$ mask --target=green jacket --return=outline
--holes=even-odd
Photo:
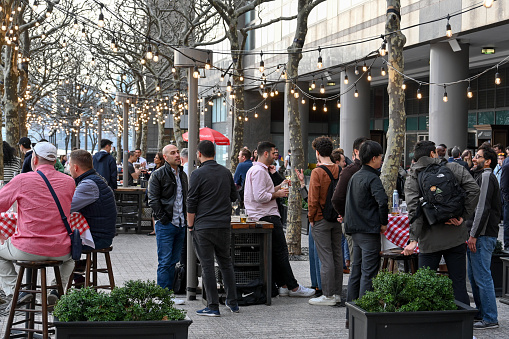
[[[62,173],[64,173],[64,167],[61,162],[57,159],[55,164],[54,167],[56,170]]]
[[[410,241],[418,241],[419,249],[421,253],[432,253],[458,246],[468,240],[468,232],[467,227],[464,222],[460,226],[456,226],[447,224],[440,224],[429,226],[425,220],[423,214],[410,225]],[[440,163],[441,159],[435,158],[431,158],[426,156],[420,158],[417,162],[412,165],[408,172],[405,184],[405,196],[407,205],[409,221],[414,217],[421,196],[417,177],[419,172],[423,171],[430,163]],[[473,216],[478,201],[480,190],[475,180],[465,167],[454,162],[445,164],[454,174],[459,184],[466,191],[465,206],[463,221],[468,220]]]

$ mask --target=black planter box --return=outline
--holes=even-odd
[[[377,313],[368,313],[356,305],[355,302],[347,302],[346,305],[349,311],[349,339],[386,339],[408,339],[409,337],[413,339],[434,339],[439,338],[456,339],[473,338],[473,318],[477,314],[477,310],[458,301],[455,301],[458,306],[458,310],[448,311],[399,312]]]
[[[509,304],[509,257],[502,257],[501,259],[503,262],[503,278],[502,295],[499,301],[505,304]]]
[[[490,269],[494,284],[496,297],[501,297],[503,294],[503,288],[502,290],[503,282],[503,263],[501,258],[509,256],[508,254],[493,254],[492,256]]]
[[[191,320],[181,320],[179,321],[122,321],[100,322],[61,322],[55,321],[54,324],[56,328],[56,339],[73,339],[106,338],[110,339],[133,338],[147,338],[156,339],[163,338],[188,339],[188,328],[192,322]]]

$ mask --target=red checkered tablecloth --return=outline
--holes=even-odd
[[[386,232],[384,234],[388,240],[397,246],[403,248],[407,245],[409,238],[409,220],[407,215],[401,215],[395,216],[391,215],[390,214]],[[415,251],[418,252],[418,246]]]
[[[6,239],[10,237],[14,234],[16,230],[17,218],[17,213],[7,212],[2,212],[0,215],[0,237]],[[75,212],[70,215],[69,223],[72,230],[77,228],[82,236],[85,231],[89,229],[89,226],[84,216],[78,212]]]

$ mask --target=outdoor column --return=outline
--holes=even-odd
[[[307,165],[308,159],[308,136],[309,114],[309,99],[301,94],[303,93],[298,93],[300,94],[299,98],[294,100],[298,100],[299,113],[301,122],[301,134],[303,146],[304,164]],[[286,96],[285,92],[284,109],[284,150],[279,149],[279,154],[283,156],[283,160],[286,157],[287,153],[290,148],[290,132],[288,127],[289,125],[289,120]],[[309,83],[301,81],[296,83],[300,89],[308,93],[308,89]],[[305,104],[302,104],[302,98],[304,97],[306,99]]]
[[[448,95],[448,102],[443,102],[444,87],[437,85],[430,85],[429,93],[429,139],[437,144],[443,143],[449,148],[459,146],[462,150],[467,146],[468,126],[468,99],[466,94],[468,83],[463,82],[451,86],[447,86],[446,91]],[[431,44],[430,53],[430,83],[441,84],[468,78],[469,72],[469,54],[468,45],[460,44],[458,49],[457,43],[455,47],[458,51],[454,52],[449,42],[440,42],[435,44]]]
[[[346,157],[352,158],[353,146],[353,142],[360,137],[370,137],[370,84],[365,75],[354,86],[355,82],[363,73],[361,72],[356,76],[354,72],[354,67],[350,67],[341,73],[341,95],[340,99],[341,103],[340,114],[340,147],[344,150]],[[345,73],[348,77],[348,84],[344,83]],[[357,98],[354,95],[355,87],[359,94]]]
[[[94,111],[97,116],[97,122],[98,120],[97,129],[98,142],[97,145],[97,151],[100,151],[101,147],[102,131],[102,113],[95,107],[94,106]],[[93,153],[93,150],[92,151]]]

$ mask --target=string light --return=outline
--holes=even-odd
[[[303,103],[303,106],[306,102],[305,98],[303,95],[301,102],[302,105]]]
[[[337,101],[337,108],[340,109],[341,107],[341,103],[339,98]]]
[[[310,88],[311,86],[311,89],[315,89],[316,87],[316,82],[313,78]]]
[[[368,71],[367,75],[367,79],[368,81],[372,81],[372,76],[370,71]]]
[[[355,75],[359,75],[359,69],[356,63],[356,66],[354,68],[354,73]]]
[[[419,85],[419,86],[417,90],[417,99],[422,99],[421,86],[420,82]]]
[[[85,27],[83,27],[81,33],[81,37],[84,38],[86,37],[86,31]]]
[[[444,103],[448,102],[448,96],[446,90],[446,85],[444,85],[444,91],[443,98],[443,102],[446,102]]]
[[[497,71],[495,75],[495,83],[496,85],[500,85],[501,84],[501,80],[500,75],[498,71],[498,64],[497,67]]]
[[[105,27],[104,26],[104,14],[102,13],[102,9],[103,5],[101,3],[101,11],[99,15],[98,23],[98,27],[101,28]]]
[[[79,26],[78,25],[78,21],[76,17],[74,20],[74,22],[73,26],[75,30],[78,30]]]
[[[34,0],[34,3],[32,7],[34,11],[37,11],[38,9],[38,4],[39,6],[38,1],[39,0]]]
[[[362,67],[362,71],[365,72],[368,70],[366,63],[364,62]]]
[[[407,86],[405,82],[403,82],[402,87],[403,90],[406,90]]]
[[[320,93],[323,94],[325,93],[325,88],[323,82],[323,78],[320,86]]]
[[[326,112],[328,111],[328,109],[325,101],[323,108],[323,111]]]
[[[223,82],[224,80],[224,75],[225,74],[221,73],[220,80],[220,82]]]
[[[299,91],[297,90],[295,90],[294,97],[296,99],[300,98],[299,97]]]
[[[153,58],[153,54],[151,45],[148,45],[147,48],[145,57],[147,58],[145,59],[151,60]]]
[[[356,87],[356,83],[355,86],[354,97],[357,98],[359,97],[359,93]]]
[[[258,118],[258,114],[259,113],[255,112],[254,117],[257,118]]]
[[[52,14],[52,9],[48,7],[46,14],[46,17],[49,18]]]
[[[348,84],[349,81],[348,77],[349,76],[345,74],[344,79],[344,84]]]
[[[158,62],[159,60],[159,52],[156,50],[155,54],[154,52],[153,60],[154,62]]]
[[[495,0],[484,0],[483,2],[483,6],[486,8],[491,8]]]
[[[386,55],[387,51],[387,42],[385,38],[384,39],[381,46],[380,53],[380,54],[382,57]]]
[[[205,68],[206,70],[210,70],[211,66],[210,53],[209,53],[205,63]]]
[[[381,67],[381,75],[384,76],[386,75],[386,72],[384,67]]]
[[[321,53],[321,47],[318,47],[319,57],[318,56],[317,67],[319,69],[321,69],[323,66],[322,58]]]
[[[158,80],[157,84],[155,88],[155,89],[158,93],[161,89],[161,84],[159,80]]]
[[[263,73],[265,68],[264,69],[263,53],[264,52],[260,52],[260,56],[262,59],[260,61],[259,65],[259,69],[260,73]]]
[[[244,77],[241,75],[240,74],[239,81],[243,82],[244,81]]]
[[[228,81],[227,84],[226,90],[229,92],[231,92],[232,88],[231,81]]]
[[[266,102],[264,105],[264,109],[267,110],[268,109],[268,105]]]
[[[449,20],[450,20],[450,16],[448,14],[447,18],[446,31],[446,36],[449,38],[451,38],[453,34],[452,35],[452,30]]]
[[[193,69],[193,78],[198,79],[200,78],[200,74],[197,66],[195,65]]]
[[[313,102],[312,110],[315,111],[317,110],[316,104],[317,103]]]
[[[467,96],[468,98],[472,98],[473,97],[473,93],[470,85],[470,81],[469,79],[469,84],[467,90]]]

